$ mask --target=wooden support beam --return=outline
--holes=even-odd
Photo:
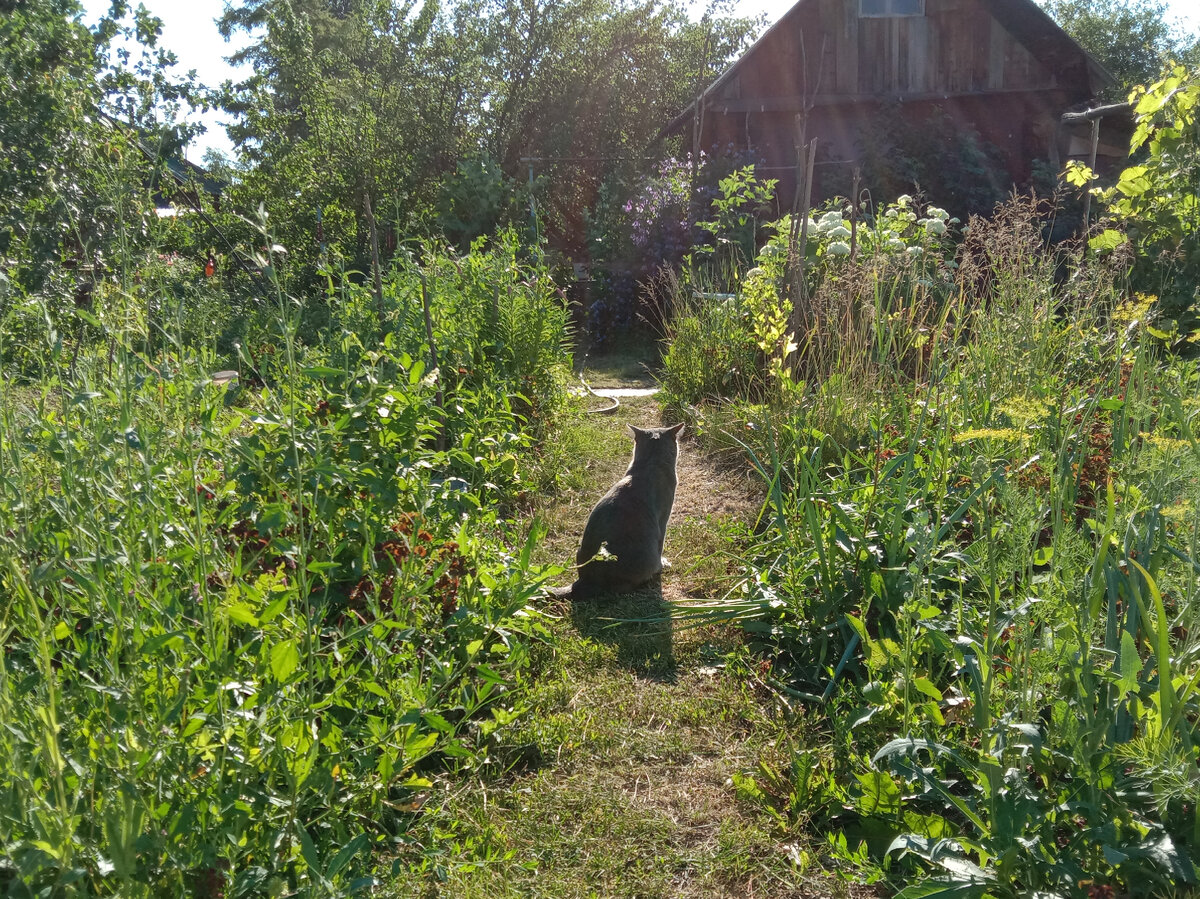
[[[1093,122],[1108,116],[1128,114],[1132,112],[1132,105],[1126,102],[1097,107],[1081,112],[1070,112],[1062,114],[1061,121],[1065,124],[1080,124],[1086,122]]]

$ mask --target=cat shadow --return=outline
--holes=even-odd
[[[673,624],[670,604],[664,599],[660,582],[656,581],[636,591],[603,595],[590,599],[573,601],[571,605],[571,620],[582,636],[616,647],[618,662],[644,677],[665,682],[675,682],[676,665],[673,653]]]

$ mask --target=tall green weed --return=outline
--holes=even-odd
[[[725,407],[720,420],[767,487],[759,534],[743,574],[723,601],[681,613],[694,618],[739,617],[762,650],[781,695],[828,708],[834,753],[822,784],[770,785],[774,795],[802,788],[821,803],[807,815],[835,835],[830,848],[856,864],[872,862],[899,885],[914,881],[900,895],[1087,895],[1090,884],[1145,894],[1196,881],[1196,663],[1193,647],[1198,587],[1193,496],[1200,469],[1190,394],[1195,365],[1163,356],[1149,306],[1124,301],[1117,271],[1044,246],[1034,208],[1013,205],[989,222],[972,220],[951,293],[929,296],[930,318],[919,318],[907,278],[876,285],[885,313],[868,328],[828,327],[830,355],[806,358],[802,331],[795,376],[781,368],[773,401],[746,408],[736,430]],[[1073,274],[1059,284],[1062,262]]]
[[[0,626],[5,655],[0,671],[0,885],[11,895],[218,895],[341,894],[367,889],[385,874],[398,844],[423,839],[419,811],[442,772],[482,767],[495,734],[520,715],[530,643],[547,635],[531,601],[542,579],[529,557],[540,532],[518,524],[513,515],[536,474],[535,441],[549,433],[567,366],[565,314],[543,270],[519,264],[513,247],[404,265],[390,282],[388,328],[356,330],[357,287],[336,285],[324,342],[305,342],[304,304],[286,294],[274,274],[277,257],[263,256],[257,330],[239,350],[240,379],[228,388],[210,380],[220,361],[207,341],[185,342],[165,312],[154,316],[143,292],[112,285],[66,323],[47,314],[42,334],[0,327],[0,340],[21,340],[38,364],[36,380],[3,379],[0,393]],[[422,308],[422,287],[430,303],[439,367],[434,368]],[[187,295],[161,295],[184,306]]]

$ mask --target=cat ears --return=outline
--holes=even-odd
[[[653,429],[643,429],[632,425],[628,425],[629,430],[633,434],[635,438],[642,438],[657,439],[661,436],[668,435],[678,438],[684,429],[685,423],[681,422],[673,426],[665,428]]]

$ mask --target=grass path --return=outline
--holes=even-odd
[[[684,441],[679,464],[679,486],[665,551],[673,564],[657,589],[602,603],[549,605],[558,638],[535,666],[531,707],[521,731],[496,758],[503,776],[457,782],[430,811],[460,850],[439,872],[412,879],[403,895],[471,897],[803,897],[866,895],[821,869],[816,851],[759,805],[738,797],[732,778],[761,766],[786,770],[793,755],[793,733],[803,730],[803,722],[786,721],[768,692],[759,688],[737,630],[725,627],[672,629],[665,602],[710,594],[727,571],[719,530],[751,521],[759,506],[747,481],[705,460],[692,441]],[[586,478],[542,514],[549,527],[543,561],[570,560],[591,505],[625,469],[632,444],[625,425],[660,425],[661,411],[652,397],[627,398],[615,415],[587,417],[577,437],[588,452]],[[593,372],[592,386],[636,386],[636,379]],[[619,618],[656,620],[617,624]]]

